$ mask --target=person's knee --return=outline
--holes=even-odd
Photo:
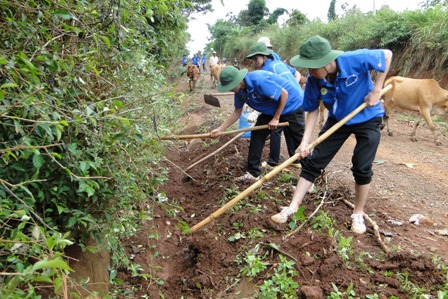
[[[357,166],[353,166],[351,169],[354,179],[357,184],[362,185],[368,184],[372,181],[373,173],[374,175],[372,168],[367,165],[361,166],[363,165],[359,165]]]
[[[308,181],[314,183],[317,177],[314,176],[309,173],[302,171],[300,175],[301,178],[303,178]]]
[[[309,181],[314,183],[314,182],[318,176],[319,177],[321,173],[321,170],[310,168],[306,163],[302,163],[304,162],[302,159],[301,167],[302,165],[302,170],[299,176]]]
[[[370,184],[372,180],[372,176],[356,176],[354,177],[356,184],[361,185],[365,185]]]

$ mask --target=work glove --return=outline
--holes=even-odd
[[[262,112],[255,111],[255,110],[249,114],[247,118],[247,121],[251,123],[255,123],[258,117],[261,113]]]

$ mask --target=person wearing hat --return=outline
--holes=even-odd
[[[210,58],[210,67],[214,65],[217,65],[219,61],[219,59],[216,54],[216,51],[214,51],[213,50],[212,55]]]
[[[303,99],[303,91],[300,86],[286,66],[281,60],[274,60],[273,51],[267,48],[266,44],[262,42],[258,42],[252,46],[250,54],[245,57],[254,60],[255,69],[268,71],[279,75],[288,80],[297,91],[301,99]],[[281,139],[281,135],[283,128],[279,128],[271,132],[270,137],[270,151],[268,159],[266,162],[267,165],[274,167],[278,165],[280,157]],[[289,156],[294,156],[296,148],[289,148]],[[291,164],[291,166],[300,167],[300,161],[298,160]],[[255,122],[257,118],[253,119],[249,114],[248,121]],[[256,113],[259,114],[259,112],[252,112],[252,114]],[[303,132],[299,132],[301,136]],[[302,126],[304,126],[303,122]]]
[[[268,49],[272,50],[272,55],[274,60],[281,61],[283,61],[277,53],[273,51],[273,47],[270,41],[269,37],[263,36],[258,39],[258,42],[261,42],[265,44]],[[293,67],[285,63],[285,65],[290,71],[297,81],[299,83],[300,83],[301,75],[299,71],[298,71]]]
[[[294,56],[289,62],[294,66],[308,68],[309,72],[304,96],[303,109],[308,112],[303,139],[297,151],[302,157],[302,169],[299,180],[290,205],[270,218],[277,223],[286,223],[289,216],[296,212],[309,187],[322,172],[336,154],[346,140],[353,134],[357,138],[353,153],[351,170],[355,181],[355,204],[353,212],[351,229],[354,233],[363,234],[367,230],[364,221],[364,209],[373,175],[372,166],[380,139],[380,126],[384,113],[380,100],[380,95],[392,58],[392,51],[385,49],[363,49],[347,52],[333,50],[328,40],[319,36],[313,36],[301,45],[299,55]],[[319,133],[321,135],[363,103],[367,102],[367,107],[353,117],[335,132],[315,147],[311,153],[305,149],[309,144],[310,138],[319,113],[318,108],[321,99],[329,111],[327,120]],[[372,82],[371,71],[376,71],[376,80]]]
[[[224,122],[221,126],[211,131],[211,137],[216,137],[216,134],[225,130],[239,119],[245,104],[261,113],[257,120],[257,125],[268,125],[268,129],[251,131],[251,136],[247,164],[247,172],[236,180],[239,181],[247,181],[252,182],[257,181],[261,172],[260,168],[262,153],[266,138],[270,133],[271,130],[275,130],[280,122],[289,122],[289,126],[285,127],[284,131],[286,143],[289,150],[294,151],[300,143],[302,136],[304,119],[301,108],[302,102],[302,97],[298,91],[290,81],[274,73],[260,70],[248,73],[246,68],[239,70],[232,66],[227,66],[220,72],[220,82],[217,86],[217,91],[222,92],[232,91],[235,93],[234,98],[234,110]]]

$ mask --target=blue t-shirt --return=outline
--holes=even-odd
[[[199,60],[200,62],[200,58],[198,56],[194,56],[192,59],[192,63],[197,66],[199,67],[200,63]]]
[[[333,83],[328,82],[324,79],[318,79],[308,75],[305,91],[303,106],[303,110],[310,112],[318,109],[320,99],[322,99],[326,108],[329,110],[329,116],[339,121],[349,114],[364,102],[364,97],[373,90],[374,86],[370,73],[373,70],[384,72],[386,67],[386,58],[383,50],[374,50],[362,49],[341,54],[336,60],[338,68],[338,72]],[[345,124],[350,125],[364,122],[376,117],[382,117],[384,112],[380,101],[377,105],[370,107],[364,109]]]
[[[290,81],[299,91],[300,94],[303,98],[303,91],[296,79],[290,71],[285,63],[281,61],[268,58],[265,62],[262,67],[262,70],[270,71],[279,75]]]
[[[202,59],[202,64],[204,64],[205,66],[206,62],[206,56],[207,55],[203,54]]]
[[[281,115],[285,115],[295,112],[302,104],[303,99],[298,90],[294,87],[290,81],[274,73],[261,70],[248,73],[244,79],[247,86],[247,90],[240,90],[234,97],[234,105],[237,109],[242,108],[245,103],[246,103],[252,108],[264,114],[274,116],[275,112],[276,112],[282,89],[285,89],[288,93],[288,98]]]
[[[276,52],[272,51],[271,55],[272,55],[275,61],[280,61],[284,63],[284,64],[292,74],[292,75],[296,75],[294,74],[298,71],[295,68],[283,62],[283,61],[280,57]]]
[[[188,58],[187,57],[183,57],[182,59],[182,63],[183,65],[187,65],[188,61]]]

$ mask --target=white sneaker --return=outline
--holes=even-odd
[[[245,173],[245,174],[241,176],[236,178],[235,181],[240,182],[254,182],[258,181],[259,177],[255,177],[248,172]]]
[[[268,161],[264,161],[261,163],[261,167],[264,168],[272,169],[276,167],[276,165],[272,165],[267,162]]]
[[[288,208],[290,206],[280,206],[278,209],[279,213],[280,212]]]
[[[283,223],[287,222],[288,218],[289,217],[295,213],[293,210],[288,207],[284,209],[283,208],[281,212],[275,215],[271,216],[272,221],[276,222],[277,223]]]
[[[366,227],[364,222],[364,218],[363,214],[353,214],[351,215],[352,221],[351,231],[358,234],[362,234],[366,232]]]

